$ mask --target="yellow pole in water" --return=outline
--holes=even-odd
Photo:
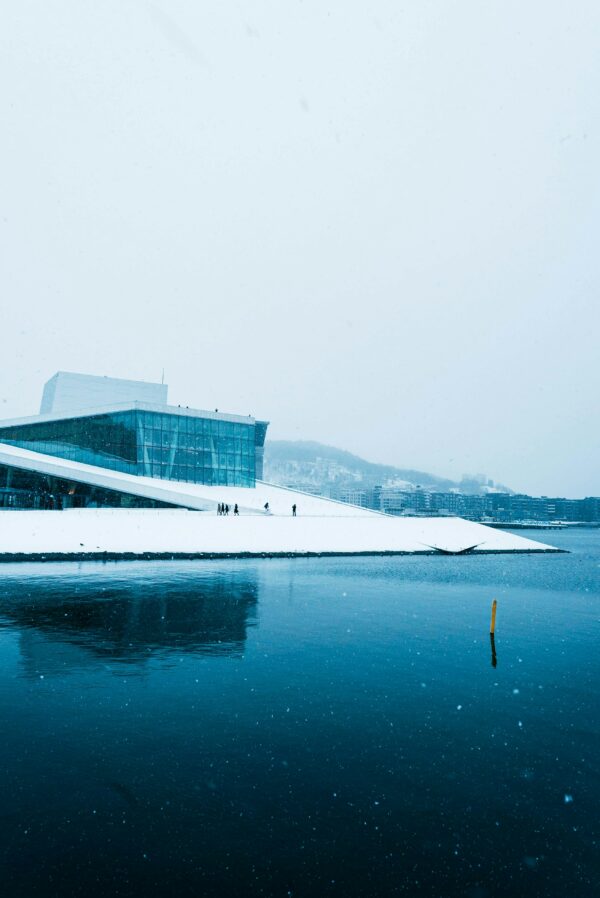
[[[494,636],[495,630],[496,615],[497,603],[496,599],[494,599],[492,605],[491,621],[490,630],[490,635]]]

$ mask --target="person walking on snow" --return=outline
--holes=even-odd
[[[296,513],[297,507],[295,503],[292,506],[292,516],[296,517]]]
[[[264,509],[267,514],[269,511],[269,502],[267,501],[264,506]]]
[[[239,515],[238,503],[237,505],[237,502],[234,506],[234,515]]]

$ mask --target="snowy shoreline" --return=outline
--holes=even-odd
[[[361,515],[359,508],[354,516],[314,516],[301,517],[265,515],[220,516],[183,510],[72,509],[64,511],[7,511],[0,515],[0,561],[125,559],[305,557],[367,555],[468,555],[561,552],[554,547],[513,534],[457,518],[397,518],[380,515]]]

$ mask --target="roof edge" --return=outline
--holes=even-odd
[[[198,418],[205,418],[233,423],[241,423],[254,425],[259,420],[250,415],[246,416],[179,406],[154,404],[141,401],[133,401],[121,403],[115,403],[105,406],[98,406],[86,407],[71,411],[51,412],[18,418],[4,420],[0,420],[0,428],[21,426],[30,424],[69,420],[97,415],[129,411],[147,411],[160,414],[170,414]],[[269,424],[265,420],[257,423]]]

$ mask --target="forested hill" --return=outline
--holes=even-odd
[[[394,482],[403,482],[444,491],[459,485],[453,481],[425,472],[369,462],[347,451],[312,441],[281,441],[267,441],[265,448],[264,478],[269,481],[288,485],[321,487],[329,486],[346,487],[367,487]]]

